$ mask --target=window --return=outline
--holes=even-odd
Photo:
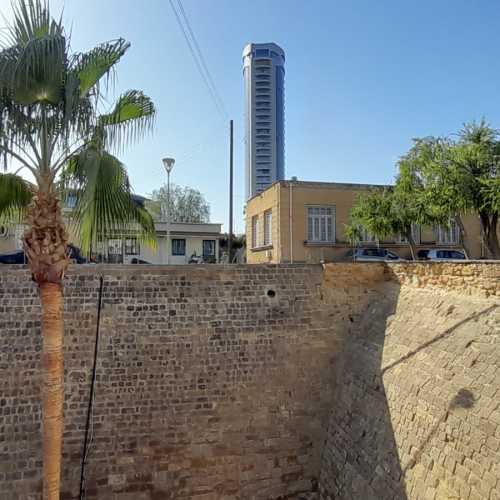
[[[108,242],[108,254],[117,255],[121,255],[122,253],[122,240],[120,239],[109,239]]]
[[[255,53],[256,57],[269,57],[269,50],[267,49],[256,49]]]
[[[362,255],[368,257],[381,257],[381,258],[385,257],[386,253],[383,249],[375,248],[370,248],[368,249],[363,249],[362,251]]]
[[[465,259],[465,255],[461,252],[449,250],[441,250],[436,252],[436,257],[439,259],[458,259],[462,260]]]
[[[185,255],[186,247],[186,240],[184,239],[172,239],[172,255],[177,256],[183,256]]]
[[[264,245],[271,245],[272,243],[272,210],[269,210],[264,213]]]
[[[137,238],[128,238],[126,239],[125,240],[125,254],[128,255],[137,255],[140,253],[139,244],[137,240]]]
[[[416,244],[420,244],[421,234],[421,230],[420,225],[416,224],[412,224],[412,229],[411,227],[412,235],[413,239]],[[407,239],[403,234],[399,234],[396,240],[396,243],[404,244],[408,244],[408,240]]]
[[[121,239],[108,239],[108,263],[123,263],[123,245]]]
[[[361,242],[364,243],[377,243],[378,239],[363,227],[362,229],[361,227]]]
[[[77,202],[77,198],[76,194],[72,193],[73,194],[69,194],[66,200],[66,204],[67,208],[72,209],[74,209],[76,206]]]
[[[457,225],[455,221],[450,221],[450,224],[447,226],[438,226],[436,229],[436,239],[438,244],[458,244],[459,240],[459,233]]]
[[[308,241],[317,242],[331,242],[335,241],[335,207],[331,206],[317,206],[313,207],[308,207]]]
[[[208,257],[215,256],[215,240],[203,240],[203,257]]]
[[[253,216],[252,219],[252,247],[254,248],[258,247],[259,243],[259,234],[260,228],[259,217],[257,216]]]

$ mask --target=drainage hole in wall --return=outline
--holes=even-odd
[[[271,298],[275,297],[276,296],[276,292],[274,290],[270,289],[267,292],[267,296]]]

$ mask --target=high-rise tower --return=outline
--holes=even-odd
[[[276,43],[251,43],[245,46],[243,53],[243,69],[245,85],[245,133],[246,195],[247,199],[262,191],[275,181],[284,179],[284,97],[285,53]]]

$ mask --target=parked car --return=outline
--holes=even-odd
[[[357,248],[353,250],[347,251],[346,258],[351,260],[363,262],[380,261],[401,261],[406,260],[401,258],[395,253],[384,248],[367,247],[369,248]]]
[[[417,256],[419,260],[429,260],[433,261],[448,260],[466,260],[467,258],[465,252],[460,250],[440,249],[423,249],[418,251]]]
[[[0,264],[25,264],[27,261],[24,250],[16,250],[18,251],[2,254],[0,254]],[[82,264],[87,263],[87,259],[82,255],[81,250],[77,247],[72,244],[68,245],[69,256],[72,261],[78,264]]]
[[[86,258],[82,255],[81,250],[77,247],[71,244],[69,245],[68,246],[69,252],[69,256],[71,260],[78,264],[84,264],[88,262]]]
[[[17,251],[8,253],[0,254],[0,264],[24,264],[25,262],[25,255],[23,250],[19,250]]]
[[[150,262],[137,258],[132,258],[130,262],[132,264],[150,264]]]

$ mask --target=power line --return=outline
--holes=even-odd
[[[223,118],[225,119],[227,115],[224,108],[221,100],[216,91],[210,82],[211,76],[206,76],[211,74],[207,71],[207,75],[204,70],[205,63],[202,64],[198,58],[192,44],[185,27],[174,4],[173,0],[169,0],[172,9],[188,46],[188,48],[194,60],[198,70],[206,86],[217,109]],[[193,41],[197,47],[197,51],[201,54],[201,52],[197,43],[194,38],[194,34],[192,34],[192,31],[189,26],[188,28],[193,37]],[[188,19],[187,18],[180,2],[178,2],[181,10],[184,14],[183,15],[184,19]],[[204,61],[202,55],[200,60]]]
[[[204,69],[207,77],[211,85],[217,100],[225,115],[227,118],[227,113],[222,99],[215,83],[212,77],[201,50],[186,13],[182,4],[182,0],[177,0],[178,5],[180,9],[181,13],[193,42],[197,53]]]

